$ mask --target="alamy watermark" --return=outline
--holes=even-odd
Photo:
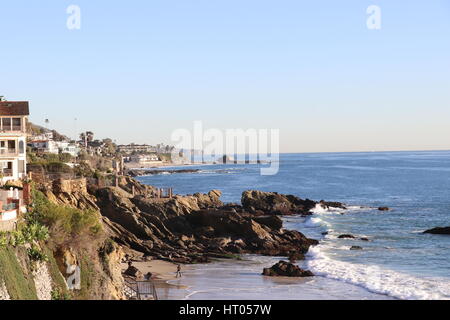
[[[261,175],[274,175],[278,173],[279,167],[279,129],[229,129],[223,130],[212,128],[205,130],[201,121],[194,121],[193,130],[183,129],[178,129],[173,132],[170,139],[175,143],[175,148],[171,151],[172,162],[188,164],[199,163],[223,163],[246,164],[261,164],[260,171]]]
[[[371,30],[380,30],[381,28],[381,9],[379,6],[375,5],[371,5],[367,8],[366,12],[368,16],[366,23],[368,29]]]
[[[81,10],[79,6],[77,5],[71,5],[67,7],[66,12],[69,16],[67,18],[66,25],[69,30],[80,30],[81,28]]]

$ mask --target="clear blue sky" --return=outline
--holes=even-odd
[[[5,0],[0,2],[0,94],[11,100],[30,100],[32,122],[42,124],[47,117],[51,126],[71,136],[83,130],[93,130],[98,137],[111,137],[121,143],[136,142],[159,143],[170,142],[170,133],[176,128],[191,128],[193,120],[202,120],[206,128],[279,128],[281,132],[281,150],[286,152],[430,149],[450,149],[450,1],[376,0],[311,1],[289,0],[139,0],[119,1]],[[373,4],[380,6],[382,13],[382,30],[368,30],[366,26],[366,8]],[[81,9],[81,30],[70,31],[66,27],[66,7],[76,3]]]

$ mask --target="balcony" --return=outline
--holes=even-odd
[[[25,131],[22,126],[8,126],[6,127],[4,126],[0,128],[0,133],[25,133]]]
[[[15,149],[10,148],[6,149],[0,149],[0,156],[6,157],[13,156],[18,156],[18,151]]]
[[[5,177],[12,177],[13,175],[13,170],[11,169],[4,168],[2,171],[0,168],[0,174],[4,175],[2,176]]]

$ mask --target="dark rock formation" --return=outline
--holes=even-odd
[[[270,228],[275,230],[279,230],[282,228],[283,222],[281,218],[277,216],[261,216],[257,217],[253,217],[252,219],[262,225],[264,225]]]
[[[129,176],[134,177],[148,175],[168,174],[187,173],[196,173],[200,171],[199,169],[188,169],[170,170],[160,169],[158,170],[129,170],[128,173]]]
[[[316,207],[317,202],[308,199],[304,200],[292,195],[284,195],[273,192],[265,192],[252,190],[243,192],[241,200],[243,209],[254,214],[286,215],[311,215],[310,210]]]
[[[140,278],[142,277],[142,273],[135,267],[130,264],[129,264],[128,268],[124,271],[124,275],[131,276],[129,277],[136,278]]]
[[[433,234],[444,235],[450,235],[450,226],[448,227],[438,227],[424,231],[423,233]]]
[[[350,234],[341,234],[343,235],[339,235],[338,238],[341,239],[356,239],[356,237]]]
[[[359,246],[353,246],[349,249],[352,250],[363,250],[363,248]]]
[[[233,257],[237,254],[248,253],[277,256],[287,256],[293,252],[300,255],[306,253],[311,245],[317,245],[318,241],[305,237],[301,232],[282,229],[282,221],[279,217],[271,215],[257,215],[246,211],[244,207],[237,205],[224,205],[220,200],[221,192],[213,190],[207,194],[197,193],[191,196],[177,196],[171,199],[152,199],[143,191],[138,193],[134,196],[120,187],[109,187],[96,190],[95,195],[98,207],[104,218],[105,226],[115,241],[133,249],[158,258],[182,263],[203,262],[208,258],[219,257]],[[133,190],[142,190],[136,186]]]
[[[311,272],[312,271],[302,269],[297,266],[287,262],[283,261],[279,261],[278,263],[274,265],[270,268],[264,268],[262,274],[265,276],[275,276],[296,277],[310,277],[315,275]]]
[[[387,207],[379,207],[378,210],[381,211],[388,211],[391,210]]]
[[[339,202],[333,202],[321,200],[319,203],[321,205],[325,208],[329,208],[331,207],[336,208],[347,209],[343,203]]]

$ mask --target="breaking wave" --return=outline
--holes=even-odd
[[[427,300],[446,299],[450,299],[450,281],[445,279],[431,278],[425,279],[394,271],[383,269],[374,265],[367,265],[345,262],[329,258],[322,250],[322,244],[314,247],[311,247],[307,255],[308,259],[306,263],[308,268],[317,275],[345,282],[363,287],[372,292],[386,295],[400,299],[422,299]]]

